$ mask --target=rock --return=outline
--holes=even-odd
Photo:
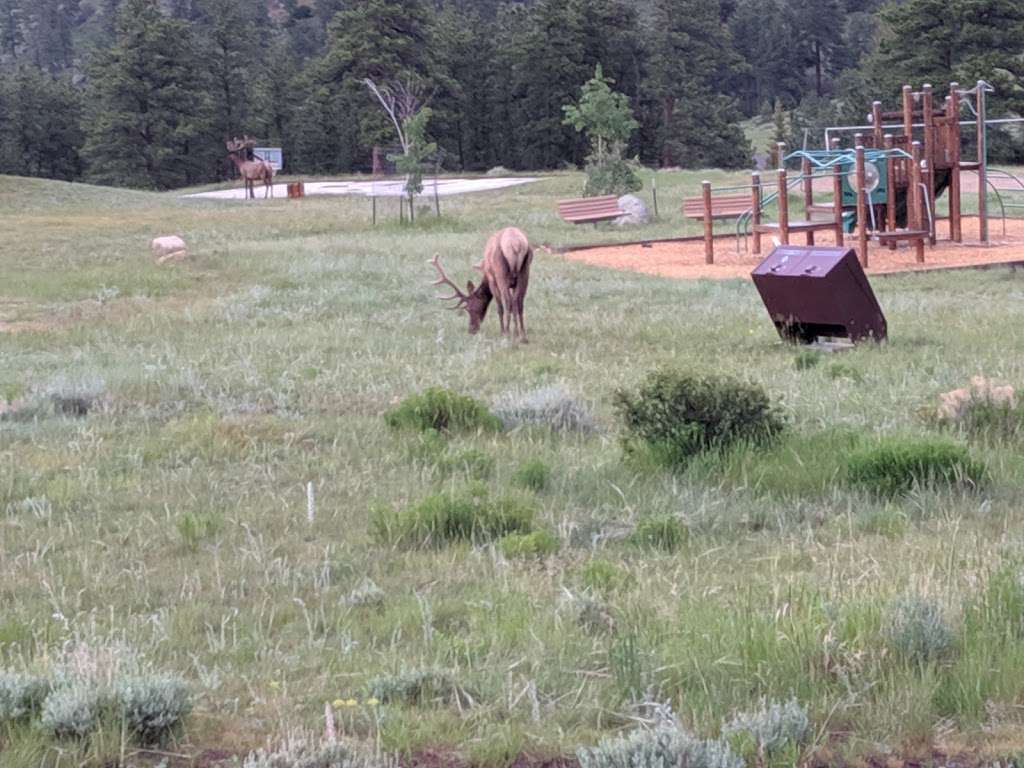
[[[982,402],[1007,406],[1011,408],[1016,408],[1015,389],[1011,386],[996,386],[990,381],[981,376],[976,376],[971,379],[970,385],[941,394],[937,413],[939,420],[957,422],[964,418],[971,408],[973,404]]]
[[[188,254],[185,242],[180,236],[162,236],[154,239],[151,243],[151,249],[157,264],[163,264],[169,262],[181,261],[187,258]]]
[[[628,194],[618,198],[618,205],[626,213],[613,221],[617,226],[640,225],[649,223],[650,219],[650,215],[646,205],[643,200],[632,194]]]

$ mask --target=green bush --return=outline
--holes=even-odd
[[[596,558],[588,561],[583,567],[581,575],[583,584],[589,589],[606,594],[623,589],[631,585],[634,580],[631,574],[608,560]]]
[[[499,540],[498,547],[506,558],[543,557],[556,553],[560,547],[560,543],[557,537],[544,530],[540,530],[529,533],[511,533]]]
[[[637,730],[624,737],[603,739],[597,747],[577,750],[577,757],[581,768],[743,768],[745,762],[723,742],[716,740],[701,740],[676,727],[660,726],[651,730]]]
[[[882,630],[883,636],[889,648],[907,660],[922,663],[939,658],[952,649],[955,641],[953,630],[945,620],[941,607],[934,602],[916,595],[907,595],[896,600],[888,611]]]
[[[983,483],[987,475],[984,464],[972,457],[966,447],[948,439],[928,437],[924,438],[889,438],[876,445],[854,451],[847,458],[848,476],[851,482],[882,496],[893,496],[918,487],[959,485],[973,487]]]
[[[379,508],[374,510],[372,518],[373,534],[378,541],[404,547],[440,546],[450,542],[465,541],[476,543],[493,540],[511,533],[529,533],[534,529],[535,508],[529,501],[516,497],[491,497],[486,487],[479,483],[464,488],[431,495],[403,509]]]
[[[6,670],[0,670],[0,724],[28,719],[39,712],[50,689],[50,683],[44,678]]]
[[[179,726],[191,710],[191,696],[187,686],[181,679],[171,676],[147,677],[132,678],[120,681],[116,694],[128,730],[138,736],[144,744],[160,743]]]
[[[369,682],[369,695],[386,704],[418,705],[439,702],[447,704],[471,705],[475,697],[459,684],[453,676],[445,672],[431,669],[406,671],[398,674],[378,677]]]
[[[794,365],[797,370],[808,370],[818,365],[821,361],[822,357],[822,353],[812,350],[804,349],[797,352],[794,358]]]
[[[407,398],[396,407],[385,413],[384,420],[389,427],[397,429],[434,430],[442,432],[477,431],[497,431],[501,429],[501,421],[487,410],[484,405],[475,399],[446,389],[431,387],[421,393]]]
[[[589,158],[585,166],[586,181],[583,195],[587,197],[609,195],[619,196],[640,190],[643,184],[630,161],[614,154],[609,154],[602,158],[593,157]]]
[[[436,465],[439,471],[446,475],[457,474],[463,474],[470,478],[477,480],[482,480],[490,477],[493,472],[495,464],[495,459],[484,451],[474,447],[468,447],[463,449],[443,454],[437,460]]]
[[[531,459],[520,465],[512,476],[513,482],[520,487],[537,492],[544,490],[547,486],[552,472],[545,462],[539,459]]]
[[[644,548],[657,549],[667,552],[675,552],[684,544],[688,537],[689,531],[679,518],[672,515],[658,515],[640,519],[629,536],[628,541],[633,544]]]
[[[760,386],[743,383],[727,377],[696,375],[672,371],[660,371],[650,374],[637,392],[621,390],[615,394],[614,405],[624,425],[623,445],[628,455],[641,451],[650,452],[658,463],[673,466],[683,465],[692,457],[708,449],[721,448],[737,442],[765,443],[776,437],[784,428],[783,418]]]

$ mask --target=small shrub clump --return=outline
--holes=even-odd
[[[441,670],[415,670],[393,675],[378,677],[369,682],[369,694],[384,704],[422,705],[437,702],[462,706],[472,706],[475,698],[449,674]]]
[[[908,595],[899,599],[891,606],[883,626],[883,636],[889,648],[908,660],[923,663],[940,658],[953,648],[955,641],[954,632],[944,617],[941,607],[934,602],[916,595]]]
[[[337,741],[320,741],[307,734],[296,733],[288,736],[283,743],[271,747],[263,748],[249,754],[243,762],[243,768],[376,768],[384,764]]]
[[[408,547],[438,546],[459,541],[479,543],[493,540],[512,533],[529,533],[533,531],[536,512],[533,504],[518,497],[491,497],[485,485],[475,484],[465,488],[430,495],[403,509],[380,508],[375,511],[372,522],[374,536],[379,542]]]
[[[723,736],[738,736],[742,739],[748,739],[759,755],[773,755],[792,745],[799,745],[805,742],[810,732],[810,720],[806,709],[794,698],[786,702],[764,701],[758,710],[735,715],[733,719],[724,726],[722,732]]]
[[[794,367],[799,371],[808,370],[817,366],[822,361],[822,353],[811,350],[804,349],[797,352],[794,358]]]
[[[41,729],[52,736],[59,738],[83,738],[98,728],[105,703],[101,690],[83,683],[59,687],[51,691],[44,701],[39,722]]]
[[[922,438],[890,438],[876,445],[855,451],[847,459],[848,476],[851,482],[882,496],[894,496],[918,487],[958,485],[975,488],[983,483],[987,475],[985,465],[971,456],[966,446],[944,438]]]
[[[443,388],[431,387],[421,393],[407,398],[397,406],[384,414],[386,425],[394,429],[435,430],[439,432],[496,431],[501,429],[501,420],[495,416],[480,402],[470,397]]]
[[[688,539],[689,531],[679,518],[672,515],[658,515],[640,519],[627,539],[630,543],[644,548],[661,550],[665,552],[676,552]]]
[[[651,374],[636,392],[621,390],[615,394],[615,407],[624,425],[623,445],[628,455],[643,450],[649,451],[658,463],[673,466],[684,465],[694,456],[706,450],[726,447],[737,442],[765,443],[776,437],[785,428],[782,416],[761,387],[743,383],[727,377],[694,375],[672,371],[661,371]]]
[[[634,579],[628,571],[607,560],[596,558],[588,561],[583,567],[581,576],[584,586],[593,591],[606,594],[620,590],[632,585]]]
[[[551,469],[542,459],[531,459],[520,465],[513,475],[512,479],[515,484],[528,490],[539,492],[545,489],[550,481]]]
[[[554,385],[524,391],[518,390],[507,393],[498,399],[492,410],[507,429],[532,426],[547,427],[556,432],[592,432],[595,428],[595,422],[589,407],[570,393],[563,386]]]
[[[26,720],[39,713],[46,697],[50,690],[50,683],[46,678],[0,669],[0,724]]]
[[[384,604],[386,596],[385,592],[371,579],[367,577],[362,580],[350,593],[345,601],[349,606],[366,607],[378,607]]]
[[[675,726],[660,726],[651,730],[637,730],[624,737],[601,740],[597,747],[577,750],[577,757],[582,768],[743,768],[744,762],[727,744],[719,740],[702,740]]]
[[[443,454],[436,460],[436,465],[440,472],[446,475],[450,475],[460,473],[473,479],[482,480],[491,476],[496,463],[494,458],[485,452],[474,447],[469,447],[460,450]]]
[[[170,676],[136,677],[119,681],[116,696],[124,717],[127,728],[147,744],[160,743],[179,726],[191,710],[191,697],[187,685],[178,678]]]
[[[540,558],[554,554],[560,549],[560,543],[557,537],[545,530],[540,530],[529,533],[512,533],[499,540],[498,547],[502,554],[507,558],[527,558],[531,557]]]

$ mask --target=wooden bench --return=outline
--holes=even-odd
[[[618,218],[626,213],[619,206],[617,196],[607,196],[584,198],[559,201],[557,205],[560,217],[567,222],[575,224],[588,223],[594,223]]]
[[[720,195],[711,197],[711,219],[724,219],[737,218],[751,210],[753,200],[749,194],[737,194],[735,195]],[[705,219],[705,205],[703,197],[695,197],[691,198],[684,198],[682,210],[685,218],[700,220]]]

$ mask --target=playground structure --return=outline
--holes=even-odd
[[[780,167],[771,181],[754,172],[749,185],[712,189],[710,182],[703,182],[702,197],[684,199],[683,216],[703,221],[705,264],[714,264],[714,220],[734,218],[737,252],[752,238],[752,254],[760,254],[764,235],[787,245],[793,235],[804,234],[808,246],[815,243],[815,232],[829,232],[834,246],[842,246],[847,235],[854,238],[861,265],[869,266],[869,243],[894,251],[902,242],[913,248],[917,264],[925,261],[926,248],[939,241],[938,222],[948,221],[948,241],[963,243],[963,172],[977,173],[978,241],[983,245],[989,245],[989,192],[994,192],[1001,208],[1005,233],[1006,208],[1024,206],[1004,203],[998,187],[991,182],[990,174],[1003,176],[1024,191],[1024,182],[1006,171],[988,169],[987,130],[991,123],[1024,122],[1021,118],[986,120],[986,98],[993,88],[980,80],[973,89],[963,90],[954,82],[940,105],[931,86],[926,84],[917,92],[905,84],[900,110],[885,112],[880,101],[873,102],[868,125],[831,127],[825,132],[826,149],[786,152],[785,145],[779,144]],[[963,125],[972,130],[977,146],[976,158],[963,157]],[[803,217],[791,216],[790,193],[795,188],[802,190]],[[815,202],[815,191],[830,187],[832,200]],[[940,217],[936,202],[946,192],[948,213]],[[792,176],[785,164],[799,161],[800,173]],[[776,211],[775,221],[767,221],[766,210],[774,202]],[[852,146],[843,146],[841,135],[854,132]],[[960,120],[965,104],[973,116],[968,120]]]

